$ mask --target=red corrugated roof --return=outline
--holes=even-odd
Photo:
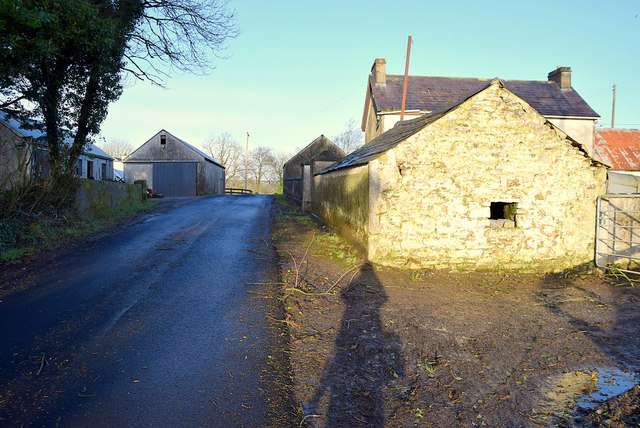
[[[611,166],[611,171],[640,171],[640,129],[597,129],[594,143],[595,157],[605,163]]]

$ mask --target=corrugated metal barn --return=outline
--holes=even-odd
[[[313,180],[313,175],[318,172],[331,165],[346,155],[340,148],[323,135],[321,135],[309,144],[285,163],[283,167],[283,193],[288,196],[296,200],[301,202],[303,210],[309,211],[311,207],[311,199]]]
[[[132,183],[138,180],[146,180],[148,188],[166,196],[190,196],[224,194],[225,182],[225,168],[200,150],[164,130],[161,130],[126,158],[123,162],[125,182]]]

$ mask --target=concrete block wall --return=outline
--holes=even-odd
[[[123,208],[133,203],[146,200],[146,191],[141,184],[129,184],[96,180],[78,179],[79,186],[76,192],[75,205],[76,214],[81,218],[86,218],[109,211]]]

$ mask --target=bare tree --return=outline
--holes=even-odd
[[[346,153],[349,154],[363,145],[363,133],[354,118],[350,118],[345,125],[346,129],[344,131],[333,138],[333,142]]]
[[[215,136],[212,135],[205,140],[204,145],[205,149],[214,160],[225,167],[225,178],[227,182],[232,183],[235,188],[236,182],[240,177],[242,160],[241,157],[243,153],[242,148],[239,143],[232,138],[231,134],[226,132]]]
[[[283,167],[284,163],[292,157],[292,155],[287,153],[281,152],[275,152],[272,156],[272,161],[271,165],[272,173],[274,177],[278,182],[278,188],[280,192],[282,192],[283,180]]]
[[[160,85],[172,69],[194,74],[202,74],[212,69],[213,65],[208,54],[212,53],[216,58],[222,58],[228,40],[236,37],[239,33],[235,21],[235,11],[229,10],[227,0],[140,0],[144,8],[140,23],[130,36],[130,41],[125,57],[129,63],[126,70],[141,80],[148,80]]]
[[[73,175],[78,157],[89,140],[99,132],[100,125],[107,115],[108,105],[118,99],[123,91],[123,71],[162,86],[172,70],[200,74],[214,68],[213,58],[222,58],[228,40],[237,36],[234,11],[227,9],[227,0],[167,0],[79,1],[62,0],[58,1],[8,2],[0,8],[0,109],[18,116],[23,125],[42,131],[47,141],[47,156],[53,177]],[[61,142],[73,140],[69,146]]]
[[[251,174],[255,185],[255,193],[260,193],[260,187],[262,182],[267,179],[272,171],[274,162],[274,157],[272,149],[261,146],[250,151],[249,156],[249,174]]]
[[[101,149],[111,156],[115,158],[120,158],[124,156],[128,155],[132,153],[134,149],[133,144],[129,140],[121,138],[113,138],[105,142],[98,145]]]

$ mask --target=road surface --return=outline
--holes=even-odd
[[[149,215],[117,232],[96,239],[58,257],[51,265],[25,272],[19,280],[33,282],[28,289],[0,301],[0,425],[75,426],[261,426],[271,424],[270,417],[293,407],[289,398],[272,389],[287,378],[286,365],[273,361],[282,359],[283,333],[273,320],[278,318],[277,300],[266,296],[273,281],[273,253],[269,238],[270,196],[213,196],[180,201],[175,209]]]

